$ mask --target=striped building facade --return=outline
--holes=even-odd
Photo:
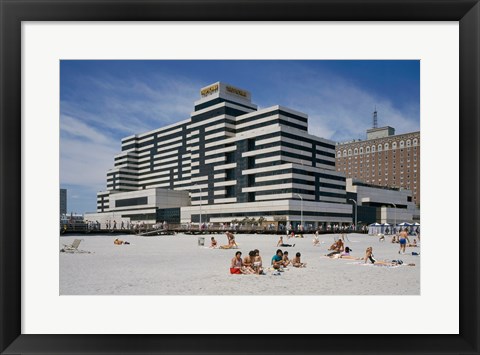
[[[303,211],[303,224],[336,223],[352,223],[352,207],[346,203],[345,175],[335,170],[335,143],[308,133],[308,115],[282,106],[274,106],[259,110],[251,101],[251,92],[219,82],[200,89],[200,99],[194,103],[194,111],[188,119],[172,125],[122,139],[122,150],[115,158],[114,168],[107,172],[107,190],[97,194],[97,212],[109,212],[116,206],[110,206],[111,194],[159,188],[174,190],[186,190],[190,192],[191,206],[182,206],[182,222],[199,222],[201,212],[205,222],[227,222],[245,217],[263,217],[267,220],[282,220],[299,223]]]

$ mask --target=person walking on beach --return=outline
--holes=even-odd
[[[319,234],[317,230],[314,236],[313,242],[313,246],[318,246],[320,242],[319,239]]]
[[[399,254],[405,254],[405,249],[408,241],[409,244],[410,242],[408,235],[407,229],[405,229],[400,232],[399,240],[400,246]]]

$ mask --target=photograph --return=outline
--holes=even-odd
[[[420,60],[60,60],[60,142],[59,295],[290,295],[420,295],[421,222],[420,217]]]
[[[478,293],[480,244],[478,240],[480,101],[480,0],[266,1],[96,1],[0,1],[0,83],[0,164],[1,354],[273,354],[479,354]],[[280,329],[270,323],[278,319],[289,323]]]

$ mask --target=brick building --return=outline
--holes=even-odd
[[[412,191],[413,202],[420,207],[420,132],[414,132],[396,135],[394,127],[388,127],[374,128],[367,130],[367,139],[336,144],[336,170],[345,174],[347,178],[353,178],[361,180],[368,184],[398,188],[404,188]]]

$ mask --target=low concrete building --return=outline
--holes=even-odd
[[[107,221],[126,222],[143,222],[147,224],[152,224],[165,221],[168,223],[180,223],[180,207],[190,206],[191,202],[188,191],[180,191],[157,188],[152,188],[134,191],[126,192],[110,193],[109,198],[108,206],[103,206],[105,212],[93,213],[85,213],[85,219],[89,221],[97,221],[103,224]]]
[[[365,183],[359,180],[347,178],[346,183],[347,197],[349,202],[353,207],[353,214],[355,218],[355,204],[352,199],[358,204],[357,209],[357,224],[370,224],[375,222],[392,224],[404,222],[418,222],[420,219],[420,211],[413,202],[412,191],[401,188],[396,188],[382,187]]]

